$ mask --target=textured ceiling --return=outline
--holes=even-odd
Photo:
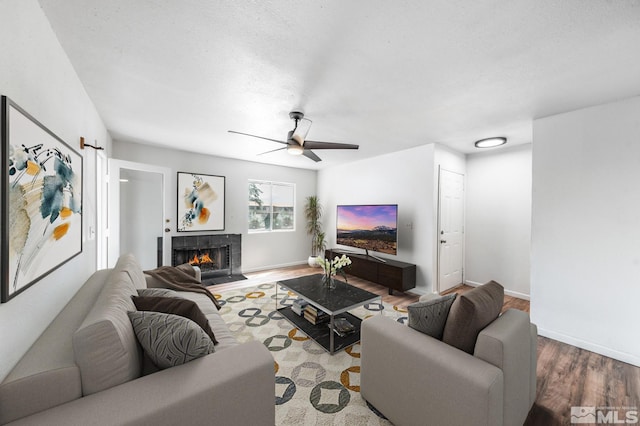
[[[640,94],[640,1],[636,0],[510,0],[330,1],[92,0],[39,0],[54,30],[114,139],[174,147],[179,149],[288,166],[316,169],[435,142],[465,153],[474,152],[473,141],[490,136],[507,136],[510,145],[532,142],[532,119]],[[279,147],[277,143],[226,133],[230,129],[283,140],[294,125],[287,113],[301,108],[313,122],[308,139],[360,144],[359,151],[315,151],[324,160],[318,164],[304,157],[293,157],[282,151],[260,156],[256,155]]]

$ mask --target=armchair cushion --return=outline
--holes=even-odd
[[[444,329],[450,309],[456,297],[456,293],[428,300],[418,302],[408,305],[408,326],[421,332],[442,341]]]
[[[396,425],[459,425],[490,426],[503,425],[503,375],[500,369],[475,357],[381,315],[376,315],[362,322],[360,389],[362,397]]]
[[[468,353],[473,354],[477,338],[480,331],[497,318],[501,311],[504,301],[504,288],[495,281],[491,281],[457,297],[450,309],[444,329],[442,341]]]

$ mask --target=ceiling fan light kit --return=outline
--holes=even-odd
[[[287,138],[286,142],[279,140],[251,134],[230,130],[227,132],[266,140],[286,145],[285,147],[265,152],[259,155],[265,154],[286,149],[289,154],[294,155],[302,155],[316,162],[323,161],[311,149],[358,149],[360,145],[352,144],[346,144],[331,142],[310,141],[306,140],[312,121],[304,117],[304,113],[297,111],[293,111],[289,113],[289,117],[295,121],[295,125],[294,129],[288,132]]]
[[[290,139],[292,139],[296,142],[301,146],[303,146],[304,142],[304,138],[298,134],[293,134]]]
[[[292,155],[301,155],[304,153],[304,149],[302,146],[298,145],[288,145],[287,148],[287,152]]]
[[[492,138],[487,138],[479,140],[475,142],[475,147],[478,148],[490,148],[500,146],[506,144],[507,140],[505,137],[490,137]]]

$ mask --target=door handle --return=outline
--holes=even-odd
[[[440,240],[441,245],[442,244],[448,242],[445,240]]]

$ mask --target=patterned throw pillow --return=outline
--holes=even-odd
[[[214,344],[201,327],[189,319],[176,315],[154,312],[146,312],[134,311],[128,313],[138,340],[146,353],[159,368],[163,369],[183,364],[195,359],[214,352]]]
[[[211,339],[214,345],[218,343],[216,339],[213,331],[210,326],[207,318],[194,301],[186,299],[173,297],[131,296],[137,311],[150,311],[178,315],[190,319],[200,326]]]
[[[408,306],[408,326],[437,339],[442,340],[443,333],[446,322],[451,306],[455,299],[456,293],[430,300],[413,303]]]

